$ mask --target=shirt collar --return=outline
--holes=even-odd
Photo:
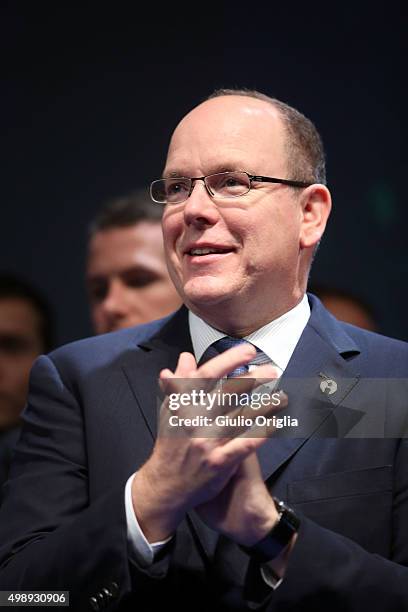
[[[244,338],[265,353],[280,370],[284,371],[291,357],[310,316],[310,308],[306,293],[300,302],[293,308],[279,317]],[[216,341],[226,336],[226,334],[212,327],[201,318],[189,311],[189,325],[195,357],[198,362],[207,348]]]

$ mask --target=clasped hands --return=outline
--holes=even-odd
[[[172,535],[187,512],[194,508],[207,525],[242,545],[251,546],[267,534],[279,517],[272,499],[263,481],[256,453],[257,449],[266,442],[273,429],[269,426],[267,436],[264,430],[261,437],[256,437],[256,426],[244,430],[240,427],[218,426],[216,435],[207,436],[208,429],[199,425],[178,428],[177,435],[171,435],[169,428],[169,396],[203,388],[210,393],[216,383],[234,369],[249,362],[255,356],[256,350],[251,344],[233,347],[197,368],[193,354],[181,353],[175,372],[164,369],[160,374],[160,385],[166,396],[161,409],[159,434],[150,458],[136,473],[132,485],[132,499],[135,513],[142,531],[149,542],[161,541]],[[237,392],[237,384],[241,393],[250,393],[253,389],[277,376],[276,370],[270,364],[256,367],[256,379],[253,372],[224,383],[223,392]],[[281,392],[279,405],[270,404],[261,408],[257,413],[269,416],[286,406],[288,398]],[[246,415],[251,408],[239,408],[232,406],[231,415]],[[225,411],[225,406],[217,406],[218,410]]]

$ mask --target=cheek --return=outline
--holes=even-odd
[[[170,210],[170,212],[166,211],[164,213],[162,223],[163,235],[164,249],[168,257],[173,254],[183,234],[184,228],[183,213],[175,210]]]
[[[134,303],[140,311],[147,312],[148,314],[150,307],[164,307],[166,303],[166,299],[168,294],[168,289],[164,282],[156,282],[147,288],[135,298]]]
[[[16,360],[13,365],[8,372],[10,373],[9,380],[9,386],[17,393],[23,396],[26,392],[29,380],[29,375],[34,361],[37,355],[33,355],[32,357],[28,357],[21,360]]]
[[[168,274],[172,280],[172,284],[177,282],[181,274],[182,261],[180,258],[178,247],[178,242],[180,239],[180,234],[173,226],[169,226],[164,234],[164,250],[166,262],[166,275]]]
[[[91,316],[92,320],[96,323],[98,323],[104,320],[104,312],[101,304],[91,305]]]
[[[254,282],[257,277],[270,276],[274,270],[282,269],[286,267],[288,261],[297,256],[297,243],[294,236],[294,228],[275,216],[272,219],[269,211],[269,219],[267,215],[256,224],[251,223],[242,234],[244,247],[242,257],[242,264],[245,268],[246,274],[251,277]]]
[[[177,256],[176,244],[171,239],[169,235],[168,240],[164,242],[164,250],[166,262],[166,269],[173,267],[175,262],[178,257]]]
[[[251,223],[244,227],[238,229],[234,232],[233,228],[231,234],[234,234],[239,237],[239,241],[242,246],[243,257],[250,262],[257,260],[262,261],[264,254],[264,248],[266,245],[270,245],[270,232],[265,230],[265,223],[264,221],[258,225]]]

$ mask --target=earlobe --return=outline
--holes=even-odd
[[[300,248],[314,247],[320,240],[325,230],[326,225],[331,209],[331,196],[329,191],[325,185],[319,184],[314,184],[304,190],[302,197],[302,211],[303,217],[300,238]]]

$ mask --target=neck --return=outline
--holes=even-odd
[[[302,299],[304,294],[302,293],[282,302],[274,304],[264,312],[258,311],[254,311],[248,304],[242,309],[233,308],[231,305],[219,304],[205,306],[192,304],[188,306],[192,312],[214,328],[230,336],[238,338],[245,337],[258,330],[265,325],[278,318],[299,304]]]

